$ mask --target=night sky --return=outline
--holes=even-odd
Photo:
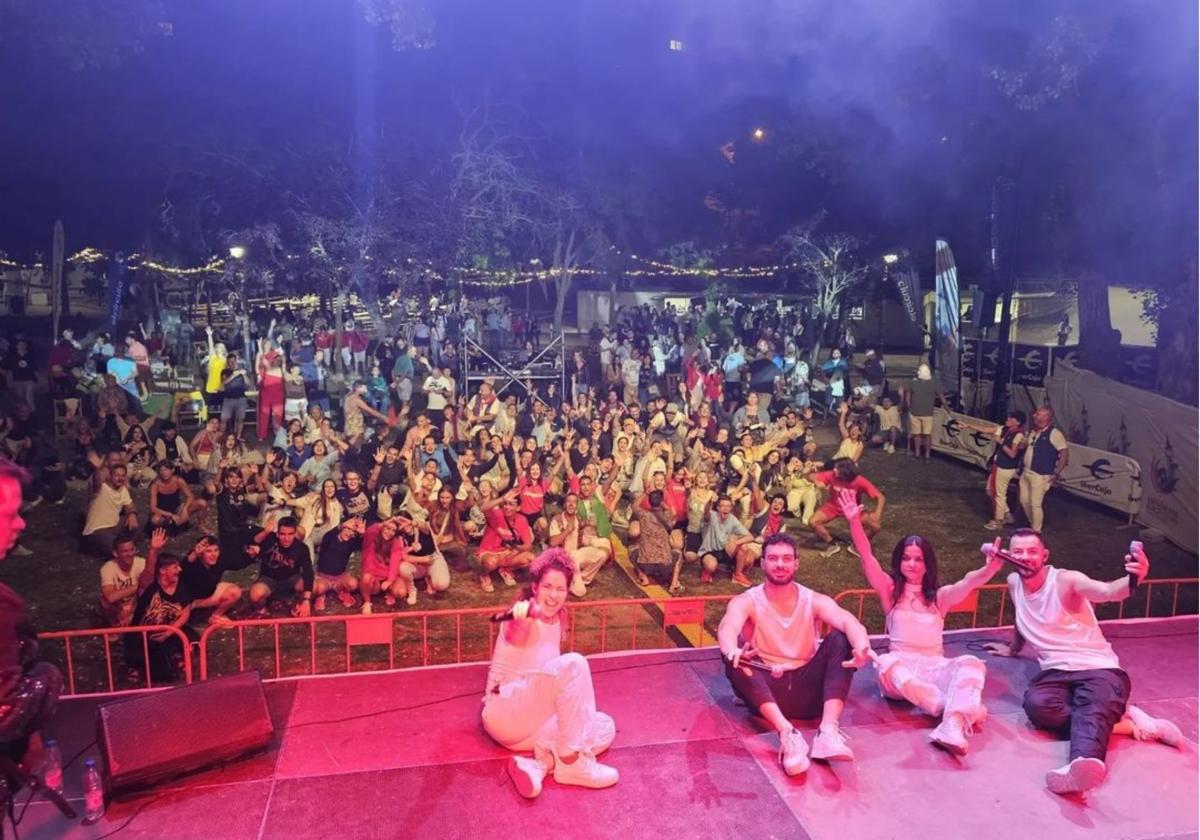
[[[48,249],[53,221],[63,218],[69,247],[139,248],[145,241],[163,249],[160,212],[173,189],[234,159],[268,170],[278,192],[304,188],[310,156],[329,149],[376,149],[401,178],[433,170],[451,154],[464,112],[486,101],[507,109],[540,176],[562,184],[636,181],[648,190],[633,242],[651,252],[683,239],[721,247],[723,233],[704,196],[755,211],[738,258],[771,244],[783,230],[821,209],[828,211],[825,228],[859,233],[881,251],[899,247],[931,250],[934,236],[948,236],[965,266],[978,268],[986,255],[991,187],[999,175],[1014,185],[1006,195],[1016,204],[1018,256],[1025,271],[1045,270],[1060,260],[1128,276],[1196,251],[1196,4],[1185,2],[1069,2],[729,0],[442,2],[428,4],[436,24],[432,49],[396,51],[387,30],[367,23],[358,0],[105,1],[120,16],[47,22],[21,10],[27,0],[0,1],[0,249],[22,259]],[[212,196],[213,223],[235,227],[269,219],[275,197],[227,187]],[[1061,84],[1060,95],[1035,109],[1021,109],[989,73],[994,66],[1028,74],[1027,89]],[[77,38],[118,44],[119,65],[73,69],[65,59]],[[736,165],[730,167],[717,148],[735,142]],[[127,49],[144,23],[140,53]],[[767,133],[759,144],[749,134],[760,125]],[[685,51],[669,50],[669,39],[683,40]]]

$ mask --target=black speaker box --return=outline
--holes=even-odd
[[[274,733],[261,677],[255,670],[105,704],[97,711],[97,740],[101,754],[106,792],[109,796],[154,784],[263,750],[271,743]]]

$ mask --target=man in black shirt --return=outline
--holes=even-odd
[[[262,500],[262,495],[246,493],[242,474],[237,466],[225,469],[221,477],[221,488],[215,495],[218,514],[218,534],[221,553],[231,565],[241,561],[247,546],[256,529],[252,524],[252,519],[258,515]],[[214,489],[210,482],[210,492]]]
[[[358,581],[349,571],[350,556],[361,547],[365,524],[362,518],[355,517],[344,521],[341,526],[325,534],[318,548],[317,573],[315,584],[315,612],[324,611],[326,592],[334,591],[344,607],[353,608],[357,602],[352,593],[358,589]]]
[[[194,599],[192,609],[213,609],[208,620],[210,624],[228,625],[230,621],[225,614],[241,599],[242,591],[238,585],[222,580],[223,574],[229,567],[222,556],[219,543],[214,537],[206,536],[198,541],[196,545],[187,555],[182,565],[181,579],[183,584],[190,592]]]
[[[371,497],[364,485],[361,474],[356,470],[352,469],[346,471],[343,478],[343,485],[337,492],[337,499],[342,506],[345,518],[362,517],[369,523],[375,521],[377,517]]]
[[[252,545],[247,548],[247,554],[259,557],[260,563],[259,575],[250,588],[250,602],[265,612],[267,600],[273,595],[291,591],[301,593],[301,599],[292,614],[303,617],[310,615],[314,583],[314,574],[310,551],[307,545],[297,537],[298,522],[291,516],[269,521],[268,526],[254,536]]]
[[[380,447],[374,454],[366,485],[367,492],[376,496],[379,516],[384,517],[390,516],[393,510],[392,500],[406,484],[408,477],[407,465],[402,458],[402,453],[398,444],[394,442],[384,447]]]
[[[181,580],[181,567],[179,558],[171,553],[159,553],[166,542],[166,531],[157,528],[152,536],[146,564],[138,582],[140,591],[134,613],[132,626],[166,625],[182,632],[191,640],[195,639],[195,631],[188,627],[193,598],[190,590]],[[175,679],[181,669],[183,658],[187,653],[178,634],[166,630],[149,634],[144,648],[141,634],[128,634],[124,640],[126,660],[132,667],[142,668],[148,665],[153,681],[168,682]]]

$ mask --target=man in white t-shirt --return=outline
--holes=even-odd
[[[640,377],[641,361],[634,355],[630,355],[622,361],[621,367],[623,386],[623,401],[628,405],[638,401],[638,389]]]
[[[444,372],[435,372],[425,379],[424,387],[427,397],[427,410],[440,412],[447,404],[448,398],[452,396],[453,390],[453,383]]]
[[[98,556],[112,555],[115,539],[126,531],[133,532],[137,527],[137,518],[127,484],[127,468],[120,463],[110,467],[108,476],[99,486],[88,508],[84,529],[82,534],[86,545]]]
[[[131,625],[139,591],[139,579],[146,567],[146,559],[137,555],[133,536],[125,535],[114,539],[111,558],[100,567],[100,612],[107,627],[126,627]]]

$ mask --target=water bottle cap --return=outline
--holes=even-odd
[[[85,760],[85,766],[91,768],[95,767],[95,759],[89,758]]]
[[[57,746],[57,740],[52,738],[44,740],[45,746],[50,747]]]

